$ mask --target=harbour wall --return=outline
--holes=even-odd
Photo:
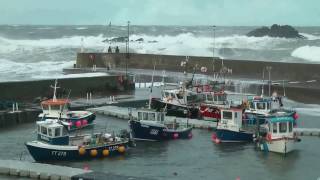
[[[41,111],[40,109],[25,109],[22,111],[11,112],[9,111],[4,111],[0,112],[0,128],[14,127],[15,126],[19,124],[35,122],[38,118],[37,118]]]
[[[232,70],[232,74],[228,74],[228,76],[240,78],[262,79],[262,71],[268,66],[272,66],[271,75],[271,80],[278,80],[302,81],[313,80],[320,80],[320,64],[289,63],[285,62],[278,62],[243,60],[222,59],[216,58],[209,57],[189,56],[189,60],[186,68],[181,68],[181,61],[185,61],[186,56],[165,55],[149,54],[135,54],[133,53],[129,55],[129,59],[126,58],[128,54],[122,53],[78,53],[75,67],[80,68],[89,68],[95,65],[98,67],[125,68],[127,63],[128,68],[145,69],[153,69],[153,65],[155,62],[157,70],[163,70],[181,72],[185,70],[189,72],[193,72],[193,68],[197,65],[197,73],[200,73],[200,67],[207,67],[207,74],[213,74],[213,70],[217,72],[222,69],[222,64],[229,69]],[[269,77],[266,71],[265,72],[265,77]],[[314,83],[318,85],[320,83]]]
[[[68,96],[70,89],[70,97],[86,97],[86,94],[91,92],[93,94],[105,93],[110,92],[116,92],[130,90],[134,89],[133,77],[129,75],[127,81],[122,75],[107,75],[109,76],[89,77],[69,78],[59,79],[58,82],[59,89],[58,90],[58,95]],[[7,100],[12,101],[20,101],[28,102],[32,101],[36,98],[52,97],[53,90],[49,86],[54,84],[54,80],[53,79],[49,80],[22,81],[8,82],[4,82],[0,83],[0,100],[3,101]],[[122,80],[118,81],[120,76]]]

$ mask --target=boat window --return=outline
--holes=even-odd
[[[165,92],[165,96],[168,97],[169,96],[169,92]]]
[[[235,118],[239,117],[238,116],[238,112],[235,112]]]
[[[143,114],[143,118],[144,120],[148,120],[148,113],[144,112]]]
[[[228,111],[223,111],[223,119],[227,119],[231,120],[232,118],[232,112]]]
[[[164,121],[164,118],[165,114],[163,113],[161,113],[161,121]]]
[[[52,136],[52,129],[50,128],[48,128],[48,136]]]
[[[208,94],[206,95],[207,101],[213,101],[213,98],[211,94]]]
[[[47,135],[47,128],[42,126],[41,127],[41,133],[45,135]]]
[[[263,109],[263,111],[266,107],[266,104],[262,102],[258,102],[260,103],[257,103],[257,109],[261,109],[259,110]]]
[[[142,112],[138,112],[138,120],[142,120]]]
[[[183,99],[183,94],[181,93],[177,93],[176,95],[178,99]]]
[[[155,121],[155,113],[149,113],[149,120],[154,121]]]
[[[37,126],[38,130],[36,131],[41,132],[40,129],[40,125]]]
[[[254,103],[252,102],[250,102],[249,106],[251,109],[255,109]]]
[[[268,102],[267,104],[267,108],[268,110],[271,109],[271,102]]]
[[[61,128],[56,128],[55,131],[55,137],[61,136]]]
[[[157,113],[157,121],[161,121],[161,113]]]
[[[47,104],[43,104],[42,106],[43,110],[48,110],[49,108]]]
[[[292,132],[293,127],[293,123],[291,122],[289,122],[289,132]]]
[[[51,108],[51,110],[60,110],[60,105],[52,105]]]
[[[225,95],[218,95],[220,96],[216,96],[218,97],[218,101],[225,101],[226,98]]]
[[[277,123],[273,123],[273,133],[277,133]]]
[[[279,124],[279,129],[280,133],[286,133],[287,131],[287,122],[282,122],[280,123]]]

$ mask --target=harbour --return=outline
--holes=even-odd
[[[320,45],[320,27],[278,24],[268,26],[200,25],[153,25],[136,25],[129,21],[120,25],[111,21],[105,25],[62,25],[3,24],[0,17],[0,179],[24,180],[31,179],[64,180],[136,179],[157,180],[231,179],[235,180],[252,179],[271,180],[302,179],[319,179],[318,165],[320,132],[320,106],[319,99],[320,81],[318,49]],[[158,7],[154,6],[146,11],[147,3],[138,8],[142,14],[151,13],[142,19],[148,19]],[[106,8],[122,9],[115,6],[116,2],[110,2]],[[206,6],[202,11],[210,9],[210,17],[217,12]],[[194,9],[193,5],[185,3],[180,7]],[[126,12],[137,5],[127,1],[131,6]],[[161,22],[161,16],[151,23]],[[174,0],[168,10],[176,5]],[[197,22],[203,23],[204,15]]]

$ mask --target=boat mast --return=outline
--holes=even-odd
[[[215,31],[216,27],[217,26],[213,25],[213,50],[212,48],[213,52],[212,61],[213,74],[214,76],[214,70],[215,70],[214,66],[215,58]]]
[[[150,90],[149,99],[149,103],[148,108],[151,109],[151,98],[153,87],[154,78],[155,68],[155,61],[154,63],[154,67],[152,75],[151,83]]]
[[[55,89],[54,90],[53,98],[53,102],[56,102],[57,98],[56,97],[56,92],[57,88],[61,88],[59,87],[57,87],[57,79],[55,80],[55,84],[53,87],[51,84],[51,88]]]

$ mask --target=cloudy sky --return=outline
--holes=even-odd
[[[105,24],[110,21],[114,24],[124,25],[129,19],[133,24],[142,25],[214,25],[241,26],[256,25],[287,24],[299,26],[320,26],[320,0],[0,0],[0,24],[65,24]]]

